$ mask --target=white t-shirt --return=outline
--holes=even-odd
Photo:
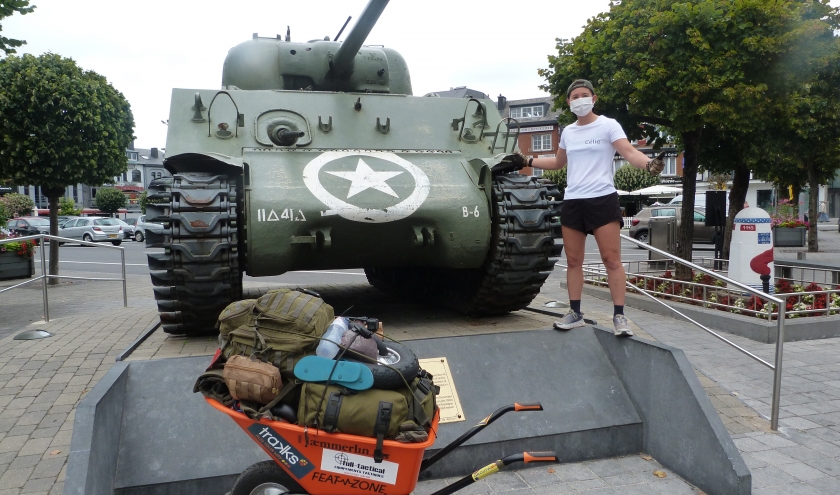
[[[616,192],[614,185],[613,162],[615,151],[612,143],[627,136],[616,120],[603,116],[598,116],[594,122],[582,126],[575,124],[565,127],[561,135],[559,147],[567,151],[567,184],[564,199],[576,199],[600,197]]]

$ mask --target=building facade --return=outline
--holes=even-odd
[[[156,148],[145,149],[135,148],[133,142],[126,152],[128,159],[127,170],[120,177],[115,177],[113,183],[98,187],[113,187],[122,190],[128,198],[128,204],[127,208],[128,212],[140,211],[139,198],[150,182],[155,179],[170,176],[163,166],[164,150]],[[78,208],[87,209],[96,209],[95,199],[97,187],[84,184],[75,184],[66,188],[64,196],[73,199]],[[37,209],[44,210],[49,208],[48,198],[42,192],[40,186],[18,186],[14,188],[18,193],[29,196],[33,201]]]
[[[546,97],[517,100],[509,100],[500,94],[497,101],[497,107],[502,117],[512,119],[509,129],[519,129],[518,144],[521,153],[534,158],[555,157],[562,128],[557,121],[561,111],[554,108],[552,98]],[[542,170],[527,167],[519,173],[527,175],[542,176]]]

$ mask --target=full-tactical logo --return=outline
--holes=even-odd
[[[382,223],[396,221],[407,217],[416,211],[428,197],[430,188],[429,178],[421,169],[409,161],[391,152],[382,152],[354,150],[325,152],[309,162],[303,170],[303,182],[312,194],[328,208],[322,215],[338,215],[349,220],[368,223]],[[345,199],[341,199],[331,192],[321,183],[320,172],[324,167],[334,161],[348,157],[354,161],[355,170],[325,171],[326,174],[351,182]],[[373,208],[354,205],[349,201],[372,189],[383,194],[382,198],[387,200],[386,195],[395,199],[387,201],[380,207]],[[408,196],[403,199],[388,182],[407,173],[413,178],[414,188]],[[383,160],[400,167],[401,171],[387,170],[378,170],[369,163],[375,159]]]
[[[288,468],[295,477],[299,479],[305,476],[316,467],[308,460],[283,437],[270,427],[261,424],[255,423],[248,427],[248,431],[266,448],[270,454],[282,464]]]

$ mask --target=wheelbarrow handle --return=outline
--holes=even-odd
[[[461,445],[487,426],[505,414],[512,411],[542,411],[543,408],[540,402],[528,403],[521,403],[517,402],[500,408],[495,411],[449,444],[445,446],[428,458],[422,461],[420,469],[421,472],[428,468],[457,447]]]
[[[517,454],[513,454],[486,466],[433,493],[432,495],[448,495],[456,492],[480,480],[498,472],[508,465],[518,462],[558,462],[558,457],[554,451],[542,451],[540,452],[525,452]]]

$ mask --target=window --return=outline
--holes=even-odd
[[[94,225],[101,226],[112,226],[119,225],[119,223],[116,219],[110,218],[105,218],[101,219],[95,219],[94,221]]]
[[[532,151],[548,151],[552,150],[551,134],[543,134],[541,135],[536,135],[532,136]]]
[[[676,217],[676,209],[672,208],[659,208],[651,210],[651,217]]]
[[[699,212],[695,211],[694,214],[694,221],[697,222],[705,222],[705,215]]]
[[[667,156],[663,158],[665,162],[665,167],[661,175],[666,176],[676,176],[677,174],[676,165],[677,167],[677,160],[675,156],[671,157],[672,156]]]
[[[539,105],[538,106],[516,107],[510,109],[512,119],[513,118],[523,118],[540,117],[544,115],[544,105]]]
[[[7,228],[10,230],[16,228],[17,226],[18,221],[16,220],[11,220],[7,222]]]
[[[140,182],[141,180],[141,172],[138,170],[133,170],[131,174],[132,178],[132,182]]]
[[[139,157],[139,156],[138,152],[127,151],[126,154],[129,160],[137,161]]]
[[[762,208],[770,208],[772,205],[772,199],[773,191],[768,189],[766,190],[757,190],[756,195],[757,207]]]
[[[532,171],[532,176],[537,177],[541,177],[543,174],[543,169],[535,168],[533,168]]]

